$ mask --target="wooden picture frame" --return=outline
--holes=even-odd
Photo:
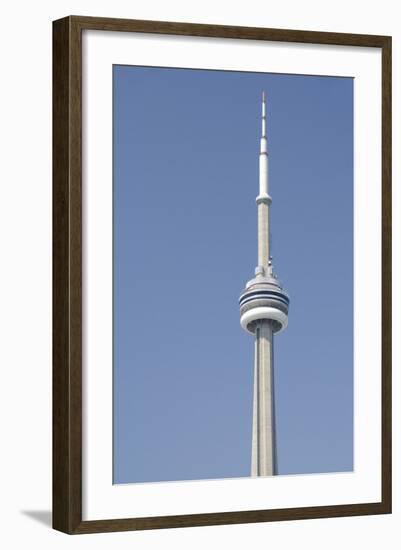
[[[53,528],[71,534],[276,521],[391,513],[391,37],[381,36],[244,27],[71,16],[53,22]],[[136,517],[125,519],[82,520],[82,181],[82,79],[82,34],[83,30],[123,31],[130,33],[141,33],[286,42],[291,43],[353,46],[363,48],[379,48],[382,59],[382,370],[382,495],[380,502],[261,510],[256,510],[155,517]]]

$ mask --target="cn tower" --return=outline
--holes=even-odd
[[[259,193],[256,199],[258,218],[258,262],[255,272],[255,277],[248,282],[239,299],[241,326],[255,337],[252,449],[251,476],[271,476],[277,474],[277,461],[274,390],[274,335],[286,328],[288,321],[289,297],[283,288],[273,270],[271,253],[270,232],[270,208],[272,200],[269,194],[268,167],[268,153],[266,131],[266,96],[263,91],[262,100],[262,133],[260,142],[259,165]]]

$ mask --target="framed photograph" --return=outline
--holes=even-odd
[[[391,513],[391,37],[380,36],[70,16],[53,23],[53,238],[53,528],[71,534]]]

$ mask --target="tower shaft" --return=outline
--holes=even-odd
[[[268,476],[275,475],[276,471],[276,452],[274,406],[273,353],[273,333],[271,321],[264,319],[257,321],[255,336],[254,392],[253,399],[253,421],[251,476]]]
[[[289,297],[273,271],[270,247],[270,207],[272,200],[269,194],[268,169],[268,156],[266,130],[266,98],[263,92],[262,101],[262,131],[259,156],[259,193],[256,199],[258,214],[258,264],[255,270],[255,278],[248,281],[239,301],[241,326],[255,337],[252,445],[251,476],[270,476],[278,474],[277,459],[274,394],[274,334],[279,333],[286,328],[288,321]]]
[[[258,267],[263,268],[263,273],[267,274],[269,269],[268,262],[269,264],[270,250],[269,241],[268,237],[269,227],[269,205],[265,202],[259,202],[258,207]]]

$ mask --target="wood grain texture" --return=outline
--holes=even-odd
[[[82,287],[81,264],[81,108],[80,34],[69,18],[54,22],[53,33],[53,527],[64,532],[72,533],[81,522],[81,451],[82,441],[81,418],[82,362],[81,349],[82,327],[81,292]]]
[[[382,47],[384,41],[387,37],[372,35],[353,34],[299,30],[277,29],[237,26],[223,26],[219,25],[153,21],[145,20],[134,20],[94,17],[70,16],[71,21],[82,29],[128,32],[133,32],[205,37],[260,40],[307,43],[372,47]]]
[[[382,502],[388,513],[392,511],[392,420],[391,416],[392,410],[392,303],[392,44],[391,37],[385,37],[382,47]]]
[[[53,22],[53,527],[68,534],[74,534],[274,521],[390,513],[391,509],[391,37],[381,36],[314,32],[310,31],[240,27],[72,16]],[[354,46],[381,48],[382,54],[382,322],[382,501],[375,503],[187,515],[90,521],[82,521],[82,259],[81,108],[81,36],[84,29],[192,36]]]

